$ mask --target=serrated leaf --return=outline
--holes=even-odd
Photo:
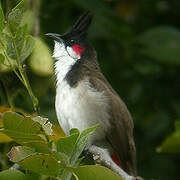
[[[37,122],[32,120],[31,117],[26,116],[24,117],[14,112],[5,112],[3,115],[3,128],[4,126],[3,133],[4,133],[17,142],[23,145],[33,147],[37,150],[35,151],[46,153],[50,153],[50,149],[48,147],[47,142],[44,136],[45,133],[40,123]]]
[[[35,172],[39,174],[55,177],[57,177],[59,175],[61,168],[60,164],[58,162],[52,155],[46,154],[42,154],[38,153],[40,154],[33,154],[29,156],[18,162],[17,163],[25,169],[27,169],[31,171]]]
[[[0,53],[0,63],[4,64],[5,60],[5,59],[4,55]]]
[[[40,124],[33,121],[32,121],[30,117],[26,117],[26,118],[16,113],[12,112],[5,112],[3,115],[3,119],[4,133],[11,137],[12,138],[19,143],[27,142],[30,141],[30,142],[34,140],[35,141],[45,142],[44,141],[40,136],[37,136],[37,134],[41,131],[41,127]]]
[[[52,129],[52,123],[51,125],[50,120],[49,122],[47,118],[39,117],[41,116],[37,116],[31,119],[35,120],[33,121],[39,122],[42,126],[42,127],[47,135],[52,135],[53,130]]]
[[[147,56],[163,63],[171,64],[180,65],[180,53],[179,49],[180,45],[180,30],[179,32],[176,28],[163,26],[161,27],[157,27],[149,30],[141,34],[138,38],[138,42],[144,46],[141,48],[140,52],[145,55]]]
[[[14,7],[10,13],[9,12],[8,19],[8,23],[11,30],[12,34],[15,34],[18,29],[20,25],[21,20],[23,15],[24,9],[25,11],[24,4],[24,0],[22,0],[15,8]]]
[[[75,176],[77,176],[79,180],[93,180],[91,179],[96,180],[123,180],[122,178],[115,173],[109,169],[103,166],[87,165],[88,166],[83,166],[76,168],[72,168],[70,169],[74,172]]]
[[[76,143],[74,148],[72,154],[70,161],[70,163],[72,166],[75,165],[75,164],[79,157],[82,152],[87,144],[91,136],[96,129],[99,125],[95,125],[95,126],[85,129],[79,136]]]
[[[0,3],[0,30],[1,32],[4,28],[5,19],[3,9],[2,11],[1,1]]]
[[[32,148],[25,146],[14,146],[16,147],[12,147],[11,151],[6,155],[9,157],[10,161],[14,162],[18,162],[27,157],[30,155],[34,154],[35,152],[36,151]]]

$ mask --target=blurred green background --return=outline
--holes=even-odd
[[[180,1],[176,0],[72,0],[36,0],[38,1],[28,0],[26,7],[29,11],[24,19],[29,25],[29,33],[41,39],[36,39],[37,42],[36,51],[26,62],[26,69],[32,88],[40,103],[40,113],[44,116],[48,117],[52,122],[57,123],[54,108],[55,84],[55,79],[50,69],[52,61],[49,57],[44,64],[43,59],[50,55],[46,46],[53,50],[53,42],[47,39],[44,34],[50,32],[63,34],[76,20],[80,15],[89,10],[94,14],[94,19],[89,31],[89,40],[95,48],[97,52],[100,65],[103,73],[114,88],[127,105],[133,117],[135,126],[134,133],[137,150],[138,168],[139,175],[146,179],[165,180],[175,180],[180,178],[180,157],[179,152],[175,152],[176,144],[172,151],[159,153],[158,148],[162,143],[166,137],[170,135],[174,130],[174,125],[175,121],[180,121],[180,20]],[[32,104],[27,92],[12,72],[8,72],[0,70],[0,106],[9,106],[8,97],[9,95],[11,105],[28,113],[33,113]],[[7,12],[19,1],[15,0],[2,1],[3,9]],[[5,148],[5,144],[0,144],[0,150]],[[175,142],[180,144],[180,134],[178,134],[179,138]]]

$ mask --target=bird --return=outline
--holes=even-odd
[[[101,150],[107,158],[109,160],[113,163],[119,166],[126,172],[133,176],[137,176],[136,161],[136,149],[134,141],[133,132],[134,125],[131,115],[125,104],[110,84],[102,73],[97,58],[97,54],[95,50],[88,40],[88,30],[91,24],[93,16],[91,12],[87,12],[81,16],[69,30],[65,34],[47,33],[46,35],[52,38],[55,42],[53,54],[52,56],[55,60],[54,66],[55,70],[56,84],[56,89],[55,106],[57,118],[61,127],[67,136],[71,128],[78,128],[80,132],[88,128],[97,124],[101,124],[100,125],[92,136],[87,146],[87,149],[95,148],[92,150]]]

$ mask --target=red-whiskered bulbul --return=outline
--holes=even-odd
[[[106,165],[117,173],[116,164],[118,164],[117,159],[120,161],[122,169],[134,176],[137,176],[136,167],[136,150],[133,137],[133,122],[130,114],[126,106],[102,74],[98,64],[96,52],[87,40],[87,30],[91,23],[92,17],[91,13],[86,13],[85,15],[81,16],[68,32],[62,35],[51,33],[46,34],[53,38],[55,42],[53,57],[55,60],[55,74],[57,79],[55,107],[56,109],[57,118],[64,132],[68,135],[70,128],[77,128],[81,131],[96,124],[101,124],[91,138],[87,148],[92,152],[102,153],[108,163]]]

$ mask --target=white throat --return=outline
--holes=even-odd
[[[55,73],[57,80],[57,87],[62,82],[64,78],[71,68],[80,57],[80,56],[75,54],[75,53],[71,47],[65,47],[64,43],[59,42],[55,41],[54,51],[53,54],[53,59],[54,57],[57,61],[55,63]]]

